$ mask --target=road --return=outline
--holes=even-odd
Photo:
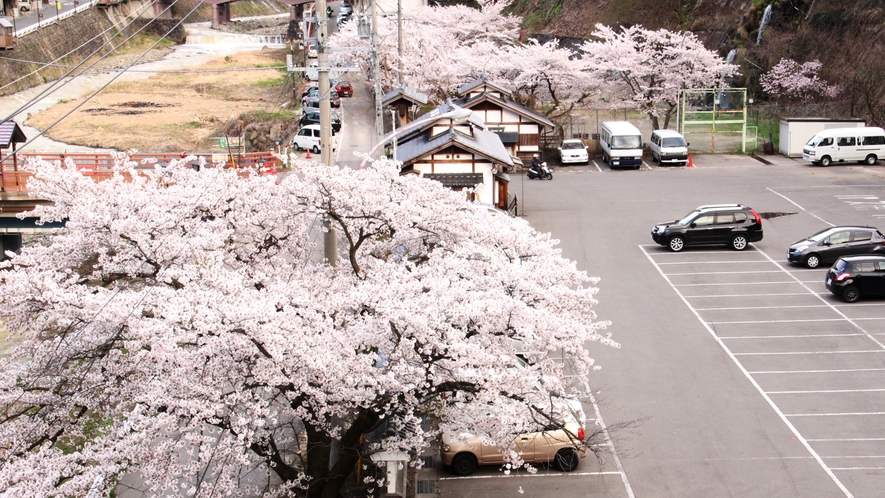
[[[695,155],[695,168],[645,166],[638,171],[610,171],[604,166],[558,168],[553,181],[528,181],[516,175],[510,191],[522,193],[527,216],[535,228],[560,239],[564,255],[592,275],[601,277],[597,314],[614,323],[611,329],[623,348],[616,350],[587,345],[604,369],[591,379],[606,424],[647,417],[637,429],[615,437],[623,474],[611,460],[601,466],[588,458],[573,476],[545,470],[542,477],[504,477],[494,469],[484,469],[475,480],[458,479],[444,472],[440,496],[513,496],[521,486],[528,496],[574,497],[715,496],[881,496],[885,462],[885,300],[868,300],[849,306],[830,295],[822,285],[826,269],[810,270],[789,265],[784,261],[789,244],[831,224],[885,225],[885,167],[839,166],[824,169],[785,159],[768,166],[748,157]],[[653,243],[649,233],[655,223],[680,217],[701,204],[741,202],[775,218],[764,220],[765,238],[742,253],[715,247],[671,253]]]

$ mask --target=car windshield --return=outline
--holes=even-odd
[[[843,259],[839,258],[836,262],[833,267],[837,272],[839,272],[846,271],[848,267],[848,263]]]
[[[695,210],[688,214],[680,220],[677,223],[681,225],[688,225],[699,213],[699,211]]]
[[[562,146],[560,147],[564,150],[569,149],[583,149],[584,147],[583,143],[581,142],[563,142]]]
[[[638,149],[642,147],[642,141],[641,136],[635,135],[637,136],[612,136],[611,149]]]
[[[816,147],[820,142],[820,141],[824,138],[818,135],[813,136],[810,140],[805,144],[814,147]]]
[[[687,145],[684,139],[680,137],[672,137],[670,138],[664,138],[662,141],[662,147],[683,147]]]
[[[831,228],[829,228],[820,231],[809,237],[808,236],[808,240],[815,242],[819,242],[834,232]]]

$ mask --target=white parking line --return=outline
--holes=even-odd
[[[783,370],[761,371],[754,371],[748,372],[753,375],[772,374],[805,374],[828,373],[826,374],[835,373],[847,373],[870,372],[874,372],[885,371],[885,368],[863,368],[859,369],[832,369],[822,370],[818,369],[814,370]]]
[[[852,334],[816,334],[794,335],[784,335],[762,336],[719,336],[723,339],[732,340],[738,340],[749,339],[753,340],[758,339],[770,339],[803,338],[837,337],[841,337],[864,336],[864,334],[858,333],[854,333]]]
[[[670,273],[669,276],[679,276],[702,275],[715,275],[738,274],[748,274],[771,273],[780,273],[780,270],[760,270],[758,271],[740,271],[718,272],[698,272],[676,273]]]
[[[763,259],[758,260],[742,260],[720,261],[702,261],[672,262],[665,262],[657,263],[660,265],[678,265],[701,264],[727,264],[750,263],[768,263],[768,261]]]
[[[716,283],[687,284],[673,285],[676,287],[687,287],[710,286],[726,286],[749,285],[758,285],[781,284],[790,284],[796,282],[788,281],[767,281],[765,282],[738,282]]]
[[[785,416],[790,417],[819,417],[842,416],[876,416],[885,415],[885,412],[844,412],[842,413],[818,413],[796,414],[785,414]]]
[[[710,326],[684,297],[679,289],[668,277],[641,245],[640,248],[647,258],[659,273],[713,338],[726,353],[737,367],[760,394],[796,438],[843,493],[847,497],[853,497],[852,493],[848,490],[792,423],[750,374],[734,354]]]
[[[885,351],[879,350],[838,351],[826,350],[828,351],[804,351],[782,352],[755,352],[733,353],[736,356],[787,356],[810,355],[827,355],[850,354],[880,354],[885,353]]]
[[[806,292],[802,292],[798,293],[776,293],[754,294],[735,294],[713,295],[699,295],[683,296],[689,298],[723,298],[746,297],[760,297],[783,296],[793,296],[797,295],[806,296],[809,294]]]
[[[819,304],[817,305],[806,305],[784,306],[762,306],[740,307],[730,307],[708,308],[697,308],[698,311],[716,311],[739,310],[752,310],[775,309],[784,309],[807,308],[820,308],[825,307]]]
[[[599,172],[602,172],[602,170],[598,163],[597,163],[594,159],[593,164]]]
[[[832,467],[831,470],[838,471],[849,471],[853,470],[860,471],[881,470],[885,470],[885,467]]]
[[[610,471],[600,471],[598,472],[580,472],[558,473],[539,473],[531,474],[527,472],[511,472],[511,474],[499,474],[484,476],[470,476],[448,477],[442,477],[438,480],[444,481],[451,480],[466,480],[489,479],[496,479],[516,477],[516,478],[537,477],[566,477],[571,476],[616,475],[620,472]]]
[[[885,391],[885,387],[880,389],[868,389],[846,390],[818,390],[796,391],[768,391],[768,394],[814,394],[837,393],[849,393],[872,392],[881,392]]]
[[[856,442],[879,441],[885,441],[885,438],[825,438],[813,439],[809,438],[808,441],[821,442],[850,442],[854,441]]]
[[[648,170],[652,170],[651,166],[650,166],[644,161],[642,161],[642,165],[645,166]]]
[[[801,210],[816,218],[826,224],[830,226],[835,226],[834,224],[827,221],[821,218],[815,214],[807,211],[807,210],[786,196],[777,192],[770,188],[766,189],[783,198],[794,205]]]
[[[839,318],[834,318],[832,319],[801,319],[779,320],[766,320],[744,321],[712,321],[707,323],[718,325],[721,324],[758,324],[781,323],[794,323],[817,322],[833,322],[844,321],[847,319]],[[851,319],[856,321],[885,320],[885,316],[880,318],[857,318]],[[871,338],[872,334],[865,331],[863,334]],[[882,344],[877,341],[873,340],[878,344]],[[858,329],[861,327],[855,325]]]

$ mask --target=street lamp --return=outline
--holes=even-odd
[[[359,169],[363,169],[368,159],[381,147],[392,140],[394,140],[394,147],[396,144],[396,136],[401,133],[427,123],[430,118],[410,122],[406,125],[400,128],[395,128],[381,139],[369,152],[367,157],[360,164]],[[473,111],[469,109],[459,107],[451,111],[435,116],[436,119],[449,119],[459,124],[464,122],[472,115]],[[394,151],[394,160],[396,155]]]

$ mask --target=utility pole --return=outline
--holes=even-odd
[[[318,50],[318,75],[320,122],[320,139],[322,144],[321,155],[321,162],[328,166],[332,166],[333,138],[331,126],[331,104],[329,96],[330,90],[328,51],[326,47],[327,31],[326,0],[315,0],[317,25],[316,31]]]
[[[372,22],[372,40],[373,62],[373,68],[375,111],[375,121],[376,143],[380,143],[383,139],[384,135],[382,107],[380,60],[380,50],[378,41],[377,18],[376,0],[370,0],[371,4],[370,3]]]
[[[403,83],[403,63],[402,59],[403,53],[403,38],[402,15],[402,0],[397,0],[397,12],[398,34],[398,83],[401,87]],[[396,128],[395,123],[392,127]]]

